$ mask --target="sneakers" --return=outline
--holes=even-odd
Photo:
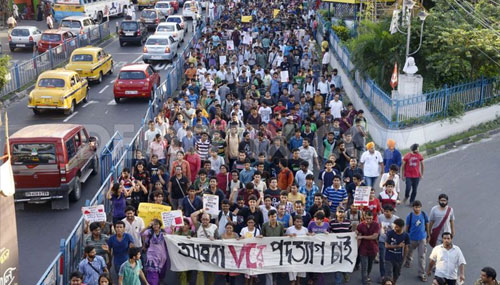
[[[422,275],[420,278],[422,282],[427,282],[427,276],[426,275]]]
[[[409,262],[405,262],[404,265],[405,268],[410,268],[410,263]]]

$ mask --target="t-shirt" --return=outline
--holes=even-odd
[[[173,199],[180,199],[186,196],[187,196],[187,186],[189,183],[189,179],[188,181],[187,177],[183,176],[179,179],[175,176],[174,176],[170,178],[171,185],[171,189],[172,193],[171,194]]]
[[[115,235],[111,236],[107,242],[107,243],[109,247],[113,252],[113,262],[116,267],[118,267],[126,261],[127,261],[128,257],[128,251],[130,243],[134,243],[132,236],[127,233],[124,233],[121,241],[118,240],[117,235]]]
[[[405,163],[404,173],[405,177],[413,178],[417,178],[421,176],[420,169],[420,164],[423,159],[422,155],[419,153],[415,153],[409,152],[411,153],[407,153],[404,157],[403,160]]]
[[[376,198],[370,201],[369,202],[368,206],[363,207],[364,212],[365,211],[369,210],[373,213],[374,221],[378,222],[378,216],[380,212],[381,214],[381,208],[380,201]]]
[[[141,273],[143,267],[142,266],[141,260],[137,260],[134,268],[132,268],[129,261],[128,260],[122,264],[121,265],[119,271],[119,276],[123,277],[123,284],[132,285],[141,285],[140,276],[140,271]]]
[[[330,228],[329,224],[325,222],[322,223],[322,225],[319,225],[315,222],[313,222],[308,225],[308,231],[311,233],[316,233],[314,234],[321,233],[328,233],[328,232]]]
[[[410,228],[408,232],[409,232],[409,236],[411,241],[417,241],[422,240],[427,238],[426,225],[429,221],[427,215],[423,211],[418,215],[417,216],[414,212],[410,212],[406,219],[406,223]]]
[[[392,225],[396,219],[400,218],[399,217],[395,215],[392,215],[390,219],[386,218],[384,214],[380,214],[378,217],[378,224],[379,222],[381,228],[379,236],[379,242],[385,242],[387,232],[393,230]]]
[[[264,191],[264,195],[270,195],[272,199],[272,207],[273,205],[276,209],[277,208],[280,202],[280,198],[281,190],[278,189],[274,190],[273,190],[269,188],[270,189],[268,189]]]
[[[288,235],[295,234],[298,236],[302,236],[307,235],[308,231],[308,229],[302,226],[300,229],[298,229],[294,226],[291,226],[293,227],[289,227],[286,231],[287,236]]]
[[[433,229],[438,227],[441,223],[446,214],[447,210],[449,206],[448,206],[444,209],[443,209],[439,206],[434,206],[431,210],[429,218],[429,221],[433,221],[434,222],[433,227]],[[443,232],[451,232],[451,227],[450,222],[451,220],[455,220],[453,207],[450,210],[449,216],[447,220],[444,224],[439,234],[439,238]]]
[[[383,162],[383,158],[380,152],[376,151],[375,150],[373,154],[368,151],[365,151],[362,155],[360,159],[360,162],[364,164],[364,168],[363,169],[365,176],[370,177],[378,177],[380,174],[380,166],[379,164]]]
[[[241,237],[246,238],[250,238],[255,237],[259,235],[260,235],[260,230],[256,227],[251,231],[247,228],[249,227],[245,227],[241,230],[240,235]]]
[[[125,211],[126,203],[126,199],[124,194],[122,194],[118,197],[114,195],[112,195],[111,199],[113,208],[112,213],[113,211],[113,217],[117,218],[121,218],[125,217]]]
[[[249,207],[244,207],[238,211],[238,215],[242,217],[243,217],[243,223],[246,224],[249,216],[253,215],[255,219],[255,226],[258,227],[262,226],[264,222],[262,212],[258,209],[260,208],[256,208],[254,212],[251,211]]]
[[[405,232],[400,233],[402,234],[397,234],[394,230],[390,230],[387,234],[386,237],[385,242],[390,245],[398,245],[402,242],[404,242],[407,246],[410,242],[409,235]],[[403,257],[403,248],[393,248],[391,249],[386,249],[385,258],[388,261],[402,261]]]
[[[350,220],[344,219],[343,221],[339,221],[336,219],[332,220],[331,220],[329,224],[330,226],[330,232],[333,233],[344,233],[351,232],[351,224]]]
[[[333,184],[333,179],[336,174],[334,170],[333,170],[330,172],[323,170],[323,172],[322,170],[317,178],[323,182],[321,191],[322,190],[325,189],[329,187]]]

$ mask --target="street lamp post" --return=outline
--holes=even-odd
[[[414,52],[410,52],[411,27],[411,13],[416,3],[412,0],[404,0],[403,5],[402,25],[406,24],[407,28],[407,32],[401,31],[397,22],[399,17],[399,10],[395,12],[395,17],[393,17],[393,22],[391,26],[391,33],[395,33],[397,31],[407,36],[406,47],[405,59],[408,59],[408,57],[416,53],[420,50],[422,44],[424,23],[426,19],[429,14],[423,10],[422,10],[417,14],[422,23],[421,24],[420,39],[418,48]],[[392,28],[395,27],[396,29]]]

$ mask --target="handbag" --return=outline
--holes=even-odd
[[[438,227],[435,228],[431,230],[431,236],[429,241],[429,245],[432,247],[435,247],[436,245],[437,240],[439,236],[439,234],[445,223],[448,220],[450,212],[451,212],[451,207],[448,207],[448,208],[444,217],[438,226]]]

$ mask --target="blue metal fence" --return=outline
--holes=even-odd
[[[326,31],[329,31],[329,45],[330,49],[336,57],[345,73],[352,77],[354,86],[359,90],[360,97],[366,100],[371,111],[388,127],[393,129],[404,128],[409,122],[416,123],[426,122],[436,118],[444,118],[448,116],[450,111],[450,104],[458,104],[466,110],[477,108],[482,106],[486,103],[500,95],[500,78],[483,78],[470,82],[448,87],[446,85],[439,89],[406,99],[392,99],[390,95],[383,91],[373,80],[356,69],[351,60],[351,56],[346,46],[342,44],[340,40],[331,27],[325,27],[325,22],[320,14],[316,14],[319,22],[316,37],[318,43],[322,41]]]
[[[104,146],[100,156],[101,162],[101,187],[90,201],[86,200],[86,206],[91,206],[103,204],[108,215],[111,213],[111,203],[106,198],[106,194],[114,181],[117,181],[122,170],[125,167],[131,168],[136,150],[143,150],[147,147],[144,144],[144,132],[148,129],[147,122],[150,120],[161,110],[166,99],[174,93],[180,86],[184,72],[185,62],[185,58],[188,54],[191,48],[200,37],[204,25],[202,24],[199,28],[182,53],[173,64],[173,68],[169,69],[165,81],[156,89],[154,98],[149,103],[141,125],[139,129],[129,144],[125,145],[123,138],[120,133],[116,132],[113,136]],[[68,237],[60,241],[60,251],[54,260],[36,285],[42,285],[67,284],[69,275],[72,271],[76,270],[79,262],[83,256],[84,237],[83,233],[85,226],[85,222],[82,216]]]
[[[33,83],[37,78],[40,73],[61,66],[68,61],[72,51],[79,47],[98,43],[100,41],[110,35],[109,22],[105,22],[83,34],[81,34],[74,38],[69,39],[59,46],[54,47],[39,55],[34,55],[33,58],[19,64],[15,64],[10,70],[6,77],[9,79],[0,91],[0,97],[10,93],[18,91],[29,84]]]

